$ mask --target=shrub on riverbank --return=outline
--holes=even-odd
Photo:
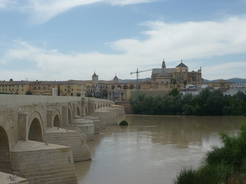
[[[121,126],[127,126],[128,124],[129,123],[125,120],[122,121],[118,124]]]
[[[156,96],[158,97],[140,95],[138,99],[130,101],[132,109],[135,114],[158,115],[187,115],[210,116],[233,115],[246,115],[246,96],[243,92],[239,92],[233,96],[227,95],[223,95],[222,91],[209,91],[209,89],[204,89],[201,93],[195,96],[188,94],[183,95],[179,94],[175,96]]]
[[[246,183],[245,177],[246,169],[246,121],[241,127],[241,133],[236,137],[231,137],[225,134],[221,134],[221,139],[224,145],[224,146],[220,148],[215,146],[211,148],[213,150],[207,153],[203,163],[198,169],[186,168],[182,169],[178,176],[174,181],[175,184],[227,184]]]

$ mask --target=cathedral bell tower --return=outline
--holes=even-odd
[[[163,58],[162,67],[162,68],[166,68],[166,65],[164,60]]]
[[[92,83],[97,84],[98,82],[98,75],[96,75],[95,71],[94,74],[92,76]]]

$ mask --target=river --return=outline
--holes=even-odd
[[[125,119],[130,122],[130,126],[109,126],[99,134],[95,135],[95,140],[87,142],[92,154],[92,161],[75,163],[75,167],[77,172],[79,184],[172,184],[175,177],[182,167],[197,167],[201,162],[206,152],[210,151],[213,145],[222,146],[219,133],[223,132],[233,136],[238,134],[242,122],[246,117],[206,117],[184,116],[157,116],[135,115],[126,115]]]

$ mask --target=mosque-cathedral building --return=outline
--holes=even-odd
[[[15,81],[11,79],[8,81],[0,81],[0,94],[16,94],[23,95],[27,94],[38,95],[44,95],[48,96],[52,95],[52,89],[58,89],[58,95],[63,96],[79,96],[84,93],[86,96],[91,97],[95,96],[112,100],[119,100],[119,101],[128,99],[135,98],[136,90],[137,89],[135,80],[123,82],[121,82],[115,74],[113,79],[109,81],[99,80],[99,76],[94,72],[91,80],[79,80],[57,81]],[[184,88],[186,84],[194,85],[198,86],[204,84],[202,77],[202,72],[201,68],[196,71],[189,71],[188,67],[182,61],[174,68],[167,68],[164,60],[160,68],[153,68],[150,80],[139,81],[138,86],[139,92],[148,95],[159,95],[168,94],[172,88],[177,88],[181,89]],[[226,82],[223,82],[224,87],[228,87],[234,84]],[[208,85],[215,86],[221,85],[218,83],[212,83]]]
[[[155,68],[152,70],[152,74],[151,78],[153,83],[164,84],[169,84],[173,82],[174,79],[177,84],[185,83],[184,82],[188,84],[197,84],[202,83],[203,79],[202,78],[202,73],[201,68],[197,71],[193,71],[189,72],[189,70],[187,66],[181,61],[181,63],[174,68],[167,68],[164,60],[163,60],[161,68]]]

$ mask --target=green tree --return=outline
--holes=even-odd
[[[24,94],[28,95],[32,95],[32,92],[30,91],[28,91]]]
[[[133,112],[137,114],[162,115],[180,115],[178,114],[191,115],[205,116],[212,115],[246,115],[246,94],[240,92],[234,96],[226,95],[224,96],[222,92],[217,90],[218,91],[211,91],[207,89],[202,90],[198,95],[187,94],[183,95],[180,94],[177,88],[174,88],[170,93],[170,95],[160,96],[148,96],[140,95],[138,99],[130,101]]]
[[[206,103],[207,104],[206,107],[205,111],[207,115],[221,115],[223,114],[222,110],[224,106],[224,99],[225,99],[222,92],[218,90],[211,92],[207,98]]]
[[[183,114],[186,115],[193,115],[194,113],[194,107],[193,106],[188,104],[184,104],[182,108]]]
[[[171,82],[174,86],[175,88],[176,83],[176,79],[171,79]]]
[[[175,89],[172,89],[170,93],[172,97],[173,96],[174,97],[178,95],[179,94],[179,90],[177,88],[173,88]]]
[[[231,137],[226,134],[221,134],[221,139],[224,146],[221,147],[213,146],[211,151],[207,153],[203,162],[201,166],[196,169],[190,168],[185,168],[181,170],[177,177],[174,181],[175,184],[185,184],[189,183],[200,184],[217,184],[221,183],[225,184],[234,183],[246,183],[242,181],[244,181],[246,169],[246,122],[244,122],[240,129],[241,131],[239,135],[235,137],[235,136]]]

